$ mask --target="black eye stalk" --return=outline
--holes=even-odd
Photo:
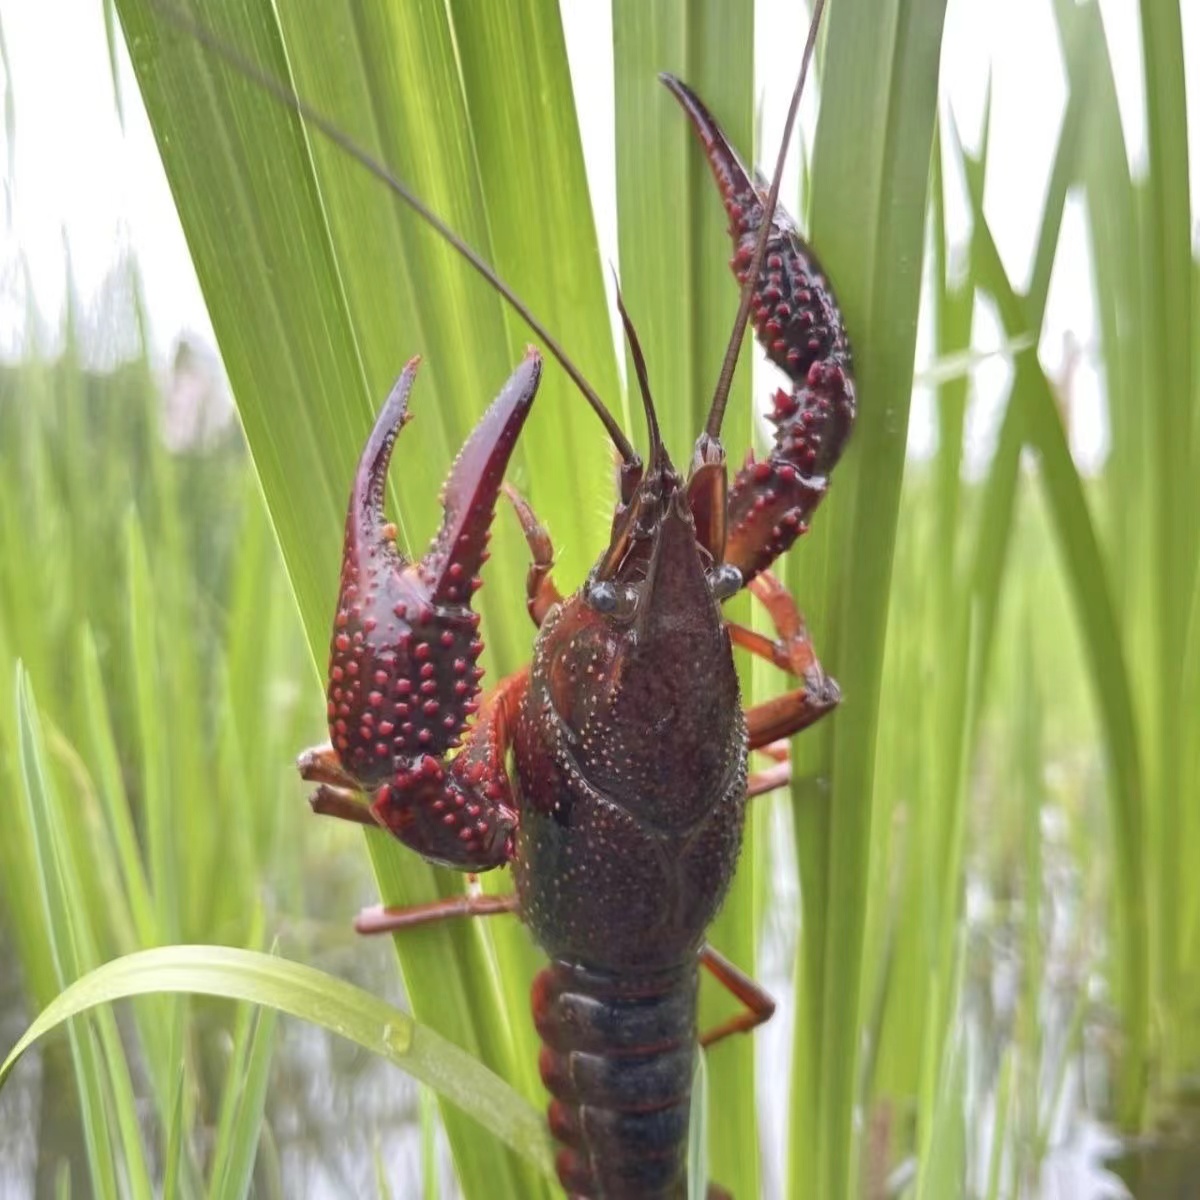
[[[610,615],[620,620],[631,620],[637,610],[638,594],[636,587],[618,585],[608,580],[601,580],[591,583],[586,590],[586,599],[590,606],[596,611],[605,615]]]
[[[742,573],[736,566],[726,563],[717,567],[708,574],[708,583],[713,596],[718,602],[722,602],[736,594],[742,588],[744,581]]]

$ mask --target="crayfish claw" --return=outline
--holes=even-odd
[[[420,570],[434,603],[467,603],[478,584],[478,573],[483,563],[496,503],[507,464],[540,382],[542,360],[532,348],[469,436],[453,465],[443,490],[444,519],[440,530],[422,561]]]
[[[353,531],[356,546],[362,542],[391,545],[394,551],[395,531],[386,521],[384,514],[384,500],[387,472],[395,442],[400,430],[412,418],[408,411],[408,401],[420,362],[420,356],[414,356],[409,361],[394,385],[378,415],[360,458],[353,485],[351,501],[347,522],[347,543]]]
[[[470,608],[503,473],[537,388],[542,360],[531,351],[477,425],[452,469],[443,495],[445,514],[440,531],[420,562],[410,562],[396,549],[396,529],[383,515],[386,475],[396,436],[408,419],[407,406],[418,360],[410,361],[380,413],[360,459],[347,515],[340,592],[332,639],[327,696],[327,711],[333,750],[343,772],[368,791],[392,778],[399,764],[427,756],[437,758],[457,746],[470,716],[477,708],[482,642],[478,637],[478,616]]]
[[[773,213],[761,268],[754,282],[750,316],[757,338],[771,361],[792,381],[792,391],[778,391],[770,418],[776,425],[775,444],[766,462],[750,464],[738,474],[729,493],[727,562],[741,570],[747,582],[787,548],[804,529],[828,487],[828,475],[838,461],[855,421],[856,407],[850,348],[839,307],[824,271],[787,212],[777,205]],[[735,253],[730,265],[739,283],[745,285],[766,211],[766,189],[760,177],[753,178],[702,101],[682,81],[663,75],[663,81],[680,102],[699,137],[728,214]]]
[[[683,108],[700,140],[722,198],[730,223],[730,232],[737,244],[748,235],[753,249],[753,239],[761,222],[763,207],[759,194],[745,165],[704,103],[689,87],[675,76],[664,72],[659,77]]]

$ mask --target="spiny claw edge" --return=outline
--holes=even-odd
[[[387,470],[396,435],[408,418],[407,404],[417,364],[411,361],[381,411],[360,460],[348,511],[339,600],[332,640],[326,705],[331,741],[344,770],[366,789],[381,785],[418,758],[440,756],[458,745],[468,720],[478,708],[483,643],[478,636],[479,615],[471,610],[501,480],[538,386],[542,360],[532,351],[521,363],[477,425],[452,468],[444,492],[445,519],[422,560],[411,564],[395,547],[395,527],[384,518],[383,501]]]

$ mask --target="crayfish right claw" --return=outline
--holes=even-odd
[[[477,615],[471,609],[501,480],[540,380],[541,359],[531,350],[479,422],[453,466],[443,494],[445,513],[441,529],[420,562],[409,562],[395,546],[396,528],[384,516],[386,473],[397,434],[409,418],[406,407],[419,360],[412,359],[392,391],[365,446],[355,478],[347,517],[339,599],[333,633],[326,704],[332,745],[343,770],[366,790],[393,778],[398,764],[439,756],[458,744],[469,717],[478,709],[480,641]]]
[[[775,445],[766,461],[750,464],[737,475],[729,493],[726,561],[741,570],[746,583],[767,566],[801,534],[828,487],[828,475],[838,461],[854,424],[856,408],[850,348],[837,302],[823,270],[787,212],[777,205],[772,216],[761,269],[754,282],[751,318],[758,339],[770,360],[790,378],[792,392],[778,391],[770,418],[776,426]],[[681,104],[700,140],[728,214],[735,253],[730,265],[739,283],[745,285],[766,211],[765,190],[751,175],[702,101],[680,80],[665,74],[661,79]]]

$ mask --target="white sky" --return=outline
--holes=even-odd
[[[16,134],[0,161],[9,164],[0,245],[0,355],[19,353],[28,337],[26,270],[36,299],[43,341],[52,341],[62,311],[66,281],[65,245],[70,245],[72,274],[85,311],[100,312],[104,282],[124,254],[133,249],[140,265],[155,348],[164,357],[183,330],[211,341],[211,330],[132,74],[124,70],[125,130],[116,117],[100,4],[95,0],[1,0],[0,13],[11,72]],[[1024,284],[1062,113],[1065,85],[1050,0],[950,0],[943,58],[943,88],[968,143],[977,135],[989,71],[995,92],[987,212],[1007,267],[1017,284]],[[1106,439],[1085,228],[1081,208],[1071,204],[1062,234],[1042,345],[1043,359],[1053,371],[1061,360],[1064,334],[1071,333],[1085,351],[1076,386],[1075,450],[1082,463],[1093,463],[1102,455]],[[611,45],[608,7],[593,0],[561,0],[581,103],[579,107],[604,259],[616,262],[611,60],[589,48]],[[794,0],[761,0],[756,49],[759,77],[767,82],[762,102],[764,145],[777,143],[807,19]],[[1132,158],[1138,164],[1144,155],[1139,28],[1135,0],[1102,0]],[[986,458],[1009,368],[998,358],[978,368],[969,437],[971,458]],[[1200,59],[1200,3],[1184,0],[1185,55],[1193,72]],[[927,452],[932,438],[928,393],[918,388],[912,431],[912,449]],[[1190,93],[1193,195],[1200,179],[1198,90]],[[980,319],[977,344],[998,345],[999,333],[986,312]]]

